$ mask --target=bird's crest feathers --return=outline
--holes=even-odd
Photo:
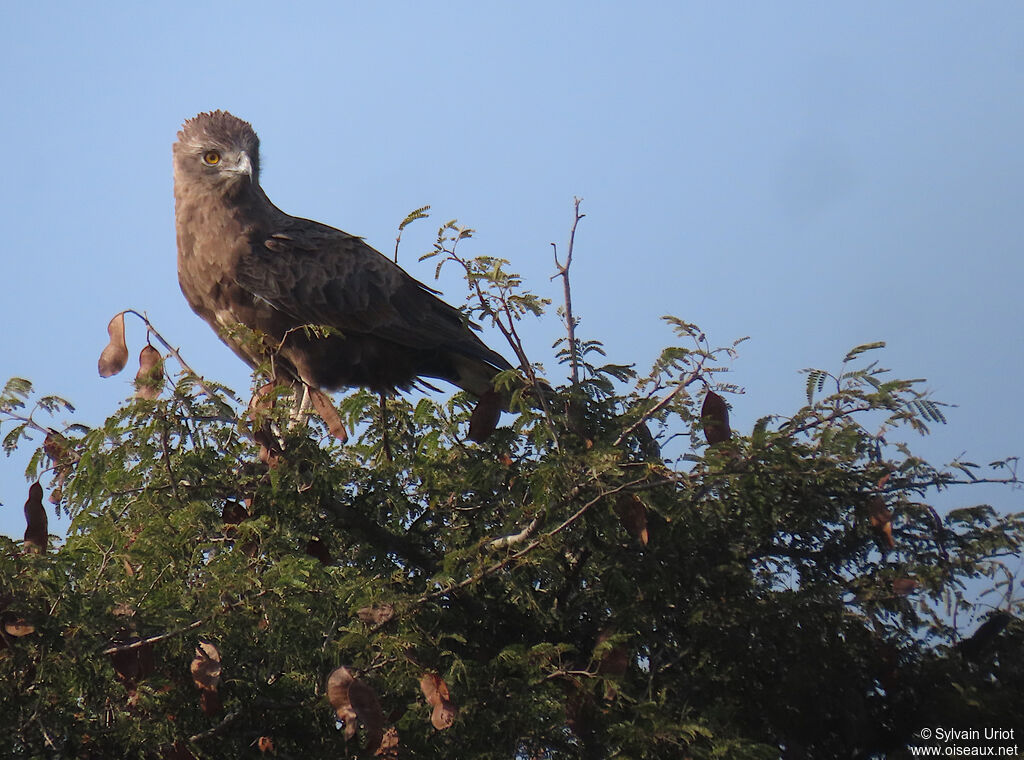
[[[195,145],[205,145],[216,143],[224,147],[238,146],[253,152],[258,149],[259,139],[250,124],[226,111],[218,110],[202,113],[184,122],[178,134],[179,141]]]

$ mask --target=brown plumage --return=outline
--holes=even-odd
[[[276,351],[274,368],[286,378],[331,391],[346,386],[362,386],[381,391],[409,388],[418,377],[440,378],[479,396],[489,392],[496,372],[512,367],[502,356],[487,347],[471,330],[461,313],[359,238],[320,223],[287,215],[272,203],[259,185],[259,140],[249,124],[221,110],[186,120],[173,147],[179,282],[189,304],[241,358],[254,367],[263,357],[229,333],[235,323],[265,334]],[[325,338],[301,328],[308,324],[333,328]]]

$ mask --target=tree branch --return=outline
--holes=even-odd
[[[132,314],[141,319],[146,326],[148,333],[157,339],[178,363],[185,370],[195,378],[197,383],[211,400],[218,401],[227,406],[220,397],[210,388],[206,384],[204,380],[182,357],[178,350],[171,345],[156,329],[146,315],[133,309],[128,309],[123,313]]]
[[[576,321],[573,312],[569,271],[571,266],[573,254],[576,230],[579,223],[585,216],[579,210],[582,199],[574,196],[574,219],[571,226],[565,264],[559,262],[556,243],[551,243],[554,253],[554,259],[557,272],[551,279],[561,276],[563,283],[565,311],[565,321],[569,348],[571,379],[573,386],[577,386],[579,382],[579,364],[578,349],[575,334]]]
[[[369,545],[395,554],[430,574],[437,567],[437,560],[429,555],[425,550],[414,542],[409,534],[402,535],[391,532],[373,520],[336,501],[324,502],[324,507],[339,519],[339,526],[353,531]]]
[[[107,655],[139,648],[145,646],[170,638],[184,634],[196,629],[207,623],[215,617],[217,613],[215,613],[202,618],[198,619],[187,625],[177,629],[164,633],[142,639],[126,644],[111,646],[104,649],[101,653]]]
[[[595,497],[586,503],[552,530],[546,532],[523,548],[500,561],[489,566],[453,586],[435,591],[422,596],[415,601],[414,606],[465,588],[501,570],[530,553],[548,539],[568,528],[578,520],[595,505],[599,503],[607,497],[636,486],[645,480],[639,479],[603,491]]]
[[[170,638],[184,634],[199,628],[212,620],[219,615],[259,597],[268,592],[264,590],[228,605],[202,618],[195,620],[189,624],[173,630],[125,644],[116,645],[105,648],[101,653],[107,655],[143,647]]]
[[[228,714],[216,725],[204,731],[193,735],[188,738],[188,742],[198,742],[216,736],[232,723],[246,714],[241,708]],[[250,713],[260,709],[267,710],[294,710],[302,706],[302,702],[272,702],[264,700],[259,700],[249,704]]]
[[[536,516],[523,530],[515,534],[508,535],[491,540],[485,547],[490,550],[495,550],[509,547],[522,542],[534,534],[542,522],[543,514]]]
[[[701,371],[704,366],[702,361],[690,374],[685,380],[681,380],[675,387],[618,436],[612,446],[618,446],[631,434],[635,431],[655,414],[670,403],[678,394],[695,381],[699,379]]]

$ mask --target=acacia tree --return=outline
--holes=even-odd
[[[295,425],[289,392],[265,387],[274,357],[254,375],[255,404],[192,371],[148,321],[135,394],[98,428],[55,423],[67,404],[13,378],[0,397],[7,451],[45,435],[29,466],[26,541],[0,540],[0,727],[13,757],[142,758],[244,757],[709,758],[878,757],[913,744],[921,726],[1017,726],[1024,685],[1017,556],[1024,536],[1022,517],[981,505],[940,514],[927,502],[937,489],[985,481],[1016,482],[1013,460],[994,463],[988,476],[969,462],[933,468],[901,439],[943,421],[941,406],[914,381],[898,380],[869,358],[882,344],[855,347],[834,370],[807,370],[805,407],[759,420],[747,434],[730,430],[723,363],[737,347],[713,348],[699,327],[666,317],[675,339],[647,372],[605,362],[600,342],[578,337],[569,284],[572,244],[558,267],[566,293],[558,355],[569,378],[560,384],[531,361],[517,322],[545,307],[498,258],[464,257],[457,245],[471,234],[451,223],[442,226],[430,258],[463,269],[469,289],[468,316],[498,325],[523,367],[497,379],[517,415],[508,426],[467,435],[469,421],[488,427],[467,396],[381,399],[365,390],[352,393],[306,424]],[[109,374],[127,362],[122,315],[113,320],[101,369]],[[72,520],[67,538],[52,542],[45,527],[44,495]]]

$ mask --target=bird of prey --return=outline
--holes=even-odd
[[[477,396],[493,395],[493,376],[512,366],[476,336],[461,312],[438,298],[435,291],[421,283],[360,238],[317,222],[289,215],[274,206],[259,184],[259,139],[250,124],[223,110],[199,114],[184,123],[173,149],[179,284],[189,304],[245,362],[255,367],[265,356],[231,329],[240,324],[265,336],[272,346],[275,373],[309,388],[331,390],[358,385],[382,392],[408,389],[420,377],[443,379]],[[309,330],[307,326],[323,326],[328,330]]]

